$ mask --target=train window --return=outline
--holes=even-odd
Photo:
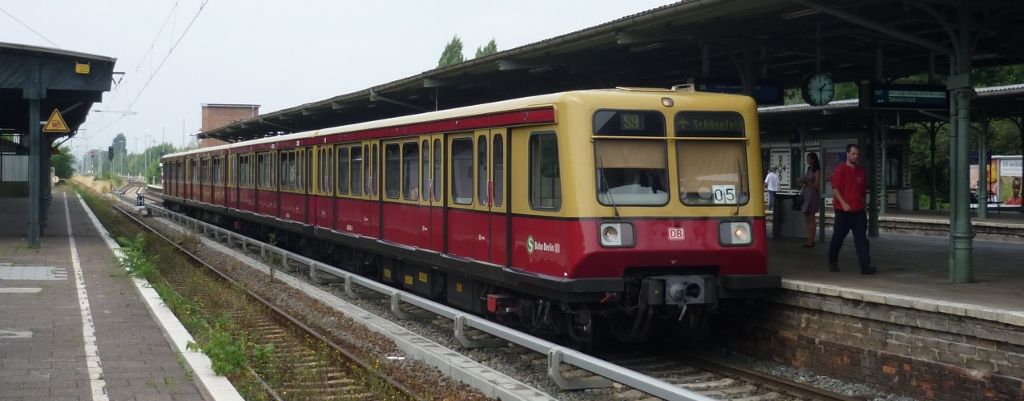
[[[451,192],[454,203],[466,205],[472,204],[474,187],[473,189],[473,142],[472,138],[460,138],[452,140],[451,159]]]
[[[238,161],[239,165],[238,167],[239,183],[238,187],[248,187],[251,185],[250,181],[250,170],[249,155],[238,155]]]
[[[529,170],[530,174],[529,183],[530,189],[529,194],[530,202],[532,209],[553,210],[560,210],[561,202],[560,174],[556,134],[552,132],[535,133],[530,137],[529,148]]]
[[[363,148],[359,146],[355,146],[351,148],[351,195],[362,195],[363,181]]]
[[[660,111],[640,110],[601,110],[594,113],[593,126],[594,135],[605,136],[633,136],[656,137],[665,137],[665,117]]]
[[[349,192],[349,147],[339,147],[337,159],[338,159],[338,195],[347,195]]]
[[[493,162],[494,166],[493,171],[493,205],[496,207],[501,207],[503,203],[503,198],[504,182],[503,177],[504,173],[503,164],[503,143],[501,134],[496,134],[493,138]]]
[[[442,165],[443,167],[442,158],[442,143],[440,139],[434,139],[433,160],[433,177],[434,177],[432,189],[432,201],[439,202],[443,193],[442,188]]]
[[[266,156],[265,154],[257,154],[256,159],[256,176],[255,178],[257,187],[262,188],[266,187],[264,181],[266,176],[264,160],[265,160]]]
[[[257,178],[259,187],[266,189],[273,189],[276,182],[277,173],[274,167],[273,158],[270,153],[262,153],[257,155],[258,171],[258,176]]]
[[[320,148],[320,160],[319,171],[321,175],[320,182],[319,193],[322,195],[333,195],[334,169],[334,152],[329,148]]]
[[[373,150],[371,155],[372,157],[372,165],[371,167],[372,171],[371,184],[368,190],[371,196],[378,196],[379,182],[380,184],[379,175],[379,166],[378,157],[379,153],[378,146],[375,142],[372,147]]]
[[[737,141],[710,141],[695,140],[691,141],[676,141],[680,201],[684,204],[692,206],[703,205],[746,205],[750,198],[745,151],[745,142]]]
[[[667,153],[667,144],[663,141],[655,141],[623,139],[600,139],[594,141],[597,197],[600,204],[608,206],[663,206],[669,202]]]
[[[489,184],[487,162],[488,158],[488,144],[487,137],[483,135],[479,135],[477,140],[478,156],[477,160],[478,188],[478,201],[480,205],[487,205],[488,195],[488,184]]]
[[[213,175],[213,184],[218,186],[223,185],[222,178],[221,173],[222,175],[222,165],[220,157],[215,157],[212,161],[213,167],[212,171]]]
[[[430,181],[430,174],[429,163],[430,159],[429,142],[428,140],[423,140],[421,148],[421,159],[422,163],[421,174],[422,172],[421,181],[421,194],[424,200],[428,200]]]
[[[385,183],[385,197],[393,199],[398,199],[400,191],[401,173],[400,169],[401,163],[400,157],[399,144],[395,143],[385,144],[384,152],[385,154],[385,169],[384,173]]]
[[[403,168],[403,198],[406,200],[419,200],[419,145],[415,142],[407,142],[403,144],[403,156],[402,160]]]
[[[745,136],[744,119],[740,113],[729,111],[722,112],[700,111],[683,111],[677,113],[674,118],[675,137],[718,137],[741,138]]]
[[[289,151],[280,151],[280,190],[296,190],[296,181],[297,181],[295,164],[296,160],[295,150]]]

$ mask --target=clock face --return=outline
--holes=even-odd
[[[801,91],[805,101],[812,105],[823,105],[832,101],[835,95],[835,86],[830,76],[823,74],[816,74],[807,79]]]

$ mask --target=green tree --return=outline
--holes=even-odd
[[[463,50],[463,45],[461,40],[456,34],[451,41],[447,44],[443,52],[439,61],[438,68],[440,68],[460,63],[464,61]]]
[[[56,175],[61,178],[66,179],[70,178],[74,174],[75,158],[70,147],[68,146],[64,146],[59,148],[61,154],[51,155],[51,165],[54,167]]]
[[[479,58],[487,56],[493,54],[497,53],[497,48],[496,43],[493,38],[486,46],[477,48],[475,58]]]

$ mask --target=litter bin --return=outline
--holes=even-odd
[[[143,206],[144,206],[144,199],[142,194],[138,194],[137,197],[136,201],[136,205],[140,207]]]
[[[776,194],[773,207],[772,230],[772,236],[775,238],[797,238],[806,239],[806,224],[802,213],[792,209],[794,199],[803,196],[796,194]]]

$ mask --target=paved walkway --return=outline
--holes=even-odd
[[[839,264],[842,271],[838,273],[829,272],[827,268],[828,242],[822,242],[811,248],[801,248],[805,240],[769,239],[769,271],[783,277],[784,287],[811,292],[833,293],[845,288],[872,295],[864,300],[889,298],[889,303],[912,304],[917,308],[961,315],[985,318],[1024,327],[1024,243],[974,240],[973,245],[973,283],[954,283],[949,280],[949,238],[881,233],[879,238],[869,238],[872,262],[879,270],[875,275],[860,275],[852,235],[848,236],[840,253]],[[831,240],[831,229],[825,238]]]
[[[26,246],[28,198],[0,198],[0,400],[203,400],[200,390],[183,368],[184,360],[178,356],[168,342],[133,283],[116,264],[112,253],[96,229],[76,196],[70,191],[55,190],[49,213],[48,227],[37,250]],[[68,232],[68,214],[70,209],[71,237]]]

